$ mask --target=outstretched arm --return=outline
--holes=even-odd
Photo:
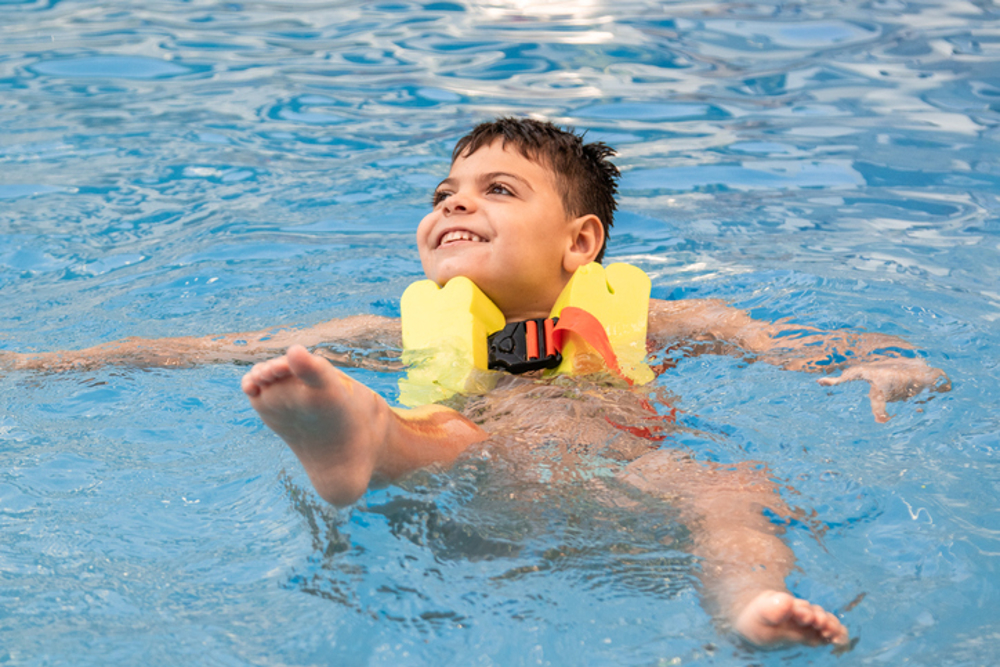
[[[327,501],[336,505],[346,505],[360,497],[372,482],[391,481],[418,468],[436,463],[449,464],[471,445],[488,437],[484,431],[454,410],[436,405],[410,410],[392,409],[382,397],[300,346],[292,346],[286,355],[256,365],[243,377],[242,388],[265,423],[285,441],[300,460],[317,492]]]
[[[54,372],[89,369],[109,365],[140,367],[188,367],[201,364],[235,362],[252,362],[276,355],[293,344],[313,346],[329,343],[357,346],[377,346],[381,349],[399,347],[401,343],[399,320],[369,315],[361,315],[330,321],[306,328],[277,328],[251,332],[199,337],[180,337],[157,339],[128,338],[80,350],[21,354],[0,351],[0,370],[34,370]],[[377,362],[325,350],[323,355],[336,363],[356,366],[381,365]]]
[[[819,383],[826,386],[862,379],[870,384],[869,398],[876,421],[885,422],[890,418],[885,409],[887,402],[906,400],[925,390],[948,391],[951,387],[946,374],[939,369],[931,367],[914,353],[914,346],[895,336],[874,333],[830,332],[810,327],[779,322],[771,323],[755,320],[742,311],[717,300],[690,300],[672,301],[650,300],[649,334],[650,344],[656,348],[668,348],[677,344],[690,345],[694,351],[722,354],[750,354],[753,358],[791,370],[829,374],[841,370],[841,376],[820,378]]]
[[[847,643],[848,632],[834,614],[805,600],[793,597],[786,588],[785,579],[794,566],[794,554],[780,537],[781,527],[771,522],[763,513],[764,507],[783,517],[790,517],[790,512],[764,470],[750,462],[729,466],[702,463],[677,450],[661,449],[643,456],[626,467],[621,479],[648,493],[665,498],[678,508],[692,535],[692,551],[699,559],[704,603],[711,613],[752,643],[763,646],[785,643]]]

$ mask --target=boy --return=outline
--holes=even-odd
[[[580,411],[562,388],[548,394],[533,378],[505,378],[493,392],[469,402],[465,411],[476,420],[438,404],[400,411],[302,346],[334,341],[399,340],[399,324],[386,318],[354,317],[300,331],[263,332],[202,339],[169,339],[152,343],[132,339],[77,353],[9,356],[17,368],[76,367],[100,363],[135,363],[166,366],[256,357],[294,342],[285,355],[257,365],[243,378],[242,388],[266,424],[283,438],[299,458],[320,495],[333,504],[353,503],[374,481],[390,481],[431,463],[447,464],[494,433],[530,426],[534,440],[566,439],[568,415]],[[440,287],[457,277],[469,278],[496,306],[508,323],[546,317],[567,283],[582,268],[602,258],[615,205],[617,170],[607,159],[613,152],[601,144],[584,145],[579,137],[537,121],[502,119],[479,126],[456,146],[449,176],[436,188],[433,211],[418,225],[417,240],[425,275]],[[702,578],[708,606],[750,642],[763,645],[785,642],[846,643],[847,631],[833,614],[790,595],[783,584],[794,558],[760,510],[765,505],[780,515],[788,512],[766,476],[747,465],[725,470],[656,446],[638,429],[618,424],[648,413],[636,392],[599,387],[614,399],[612,414],[578,424],[571,440],[598,448],[614,440],[613,456],[628,462],[620,477],[642,490],[670,498],[693,529],[694,553],[702,559]],[[925,388],[947,390],[947,378],[918,359],[879,354],[878,349],[912,349],[897,338],[875,335],[826,336],[815,330],[756,322],[741,312],[712,301],[650,302],[648,308],[649,346],[659,349],[678,342],[700,341],[726,349],[733,345],[786,368],[810,371],[845,369],[840,377],[820,379],[825,386],[860,378],[869,382],[873,413],[878,421],[886,421],[885,402],[908,398]],[[518,419],[496,405],[519,405],[527,395],[546,400],[545,418]],[[831,362],[835,343],[845,341],[851,364]]]

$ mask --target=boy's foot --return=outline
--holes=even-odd
[[[764,591],[755,596],[739,615],[734,624],[734,629],[750,642],[758,646],[772,646],[793,643],[812,645],[829,644],[845,644],[848,640],[848,631],[835,615],[818,606],[784,592]]]
[[[383,399],[334,368],[326,359],[310,354],[303,346],[292,346],[284,356],[255,365],[242,379],[241,387],[265,423],[287,443],[300,460],[319,494],[333,504],[342,505],[352,502],[367,490],[385,434],[389,410]]]

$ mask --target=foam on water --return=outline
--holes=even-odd
[[[822,389],[810,377],[727,357],[684,358],[661,378],[691,430],[671,443],[714,460],[759,459],[798,491],[787,500],[815,515],[786,534],[802,566],[789,581],[795,592],[840,611],[858,642],[847,656],[800,650],[752,654],[720,633],[700,607],[683,531],[667,507],[642,498],[642,512],[612,510],[587,493],[587,479],[606,475],[599,461],[573,481],[547,488],[511,478],[500,461],[474,460],[449,473],[423,472],[399,488],[372,491],[353,509],[334,511],[313,494],[293,455],[260,423],[237,389],[241,366],[145,371],[114,369],[60,375],[0,376],[0,659],[17,664],[845,664],[993,664],[1000,599],[997,589],[1000,402],[1000,17],[993,3],[928,1],[772,3],[710,2],[354,2],[156,3],[17,0],[0,4],[0,348],[21,351],[78,348],[127,336],[208,335],[364,313],[396,316],[401,290],[421,273],[412,234],[448,164],[451,144],[475,122],[503,114],[531,114],[582,128],[619,149],[623,197],[609,255],[647,270],[657,298],[722,297],[761,318],[903,335],[951,375],[953,392],[890,407],[892,422],[873,423],[862,385]],[[393,374],[351,371],[390,400],[397,392]]]

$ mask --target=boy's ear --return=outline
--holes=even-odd
[[[571,242],[564,256],[563,269],[569,273],[573,273],[579,268],[594,261],[598,255],[604,243],[604,228],[599,218],[591,213],[571,220]]]

